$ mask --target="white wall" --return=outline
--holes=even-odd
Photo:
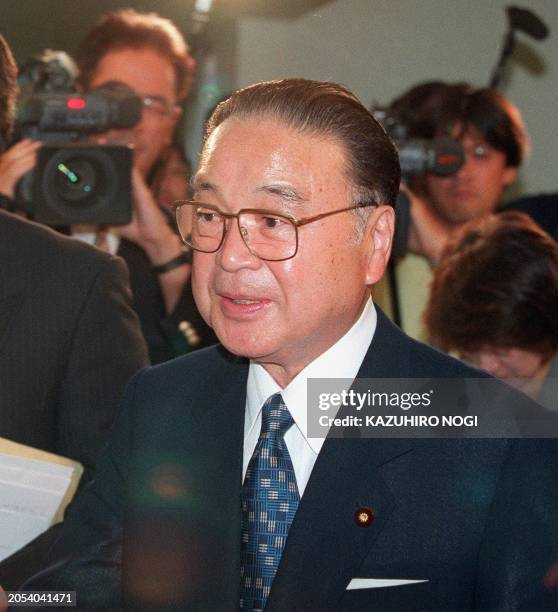
[[[486,85],[499,55],[507,23],[505,8],[511,0],[336,0],[296,20],[243,17],[238,24],[237,87],[265,79],[297,76],[341,82],[351,88],[366,104],[387,102],[415,83],[428,79],[465,80],[479,86]],[[518,53],[522,58],[534,53],[544,64],[543,74],[533,74],[516,62],[510,63],[509,82],[503,90],[522,110],[531,137],[533,151],[530,161],[521,174],[521,187],[524,192],[533,193],[558,189],[558,0],[523,0],[522,5],[527,6],[542,18],[551,29],[551,36],[541,43],[519,34],[522,46]]]

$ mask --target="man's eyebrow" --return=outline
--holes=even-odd
[[[261,192],[267,194],[278,196],[283,199],[295,204],[300,204],[304,202],[305,198],[301,194],[297,192],[294,188],[282,185],[265,185],[258,188],[256,192]]]
[[[215,193],[219,193],[219,188],[208,180],[198,175],[194,175],[191,180],[191,187],[196,191],[209,191]]]

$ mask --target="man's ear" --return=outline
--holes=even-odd
[[[503,187],[507,187],[516,181],[518,174],[518,167],[512,166],[508,166],[504,169],[503,178]]]
[[[367,262],[366,285],[373,285],[379,281],[383,275],[387,266],[391,252],[395,226],[395,212],[393,207],[388,205],[380,205],[373,210],[367,221],[365,238],[367,253]]]

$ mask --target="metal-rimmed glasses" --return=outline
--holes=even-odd
[[[263,209],[242,209],[236,213],[225,213],[216,206],[196,201],[175,201],[174,206],[177,225],[182,239],[186,245],[195,250],[207,253],[217,252],[221,248],[230,225],[225,222],[236,217],[240,235],[250,252],[262,260],[271,261],[284,261],[294,257],[298,250],[298,228],[308,224],[338,213],[376,205],[375,203],[366,203],[330,211],[298,220],[291,216]]]

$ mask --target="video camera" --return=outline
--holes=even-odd
[[[396,116],[385,109],[374,109],[373,113],[374,117],[384,128],[398,149],[402,176],[405,180],[412,176],[432,173],[441,176],[447,176],[455,174],[462,167],[464,160],[464,152],[461,144],[457,141],[447,137],[438,137],[431,140],[421,139],[409,139],[407,133],[407,126]]]
[[[48,50],[23,68],[20,78],[22,94],[18,103],[17,122],[19,137],[45,141],[39,152],[37,164],[34,170],[23,177],[18,185],[16,200],[36,221],[51,225],[90,224],[125,224],[130,222],[132,207],[131,179],[133,152],[130,147],[118,145],[98,145],[87,142],[90,134],[104,132],[110,129],[129,129],[141,119],[142,102],[129,87],[117,82],[108,83],[83,95],[78,94],[73,88],[74,75],[70,74],[67,61],[60,60],[67,54]]]

